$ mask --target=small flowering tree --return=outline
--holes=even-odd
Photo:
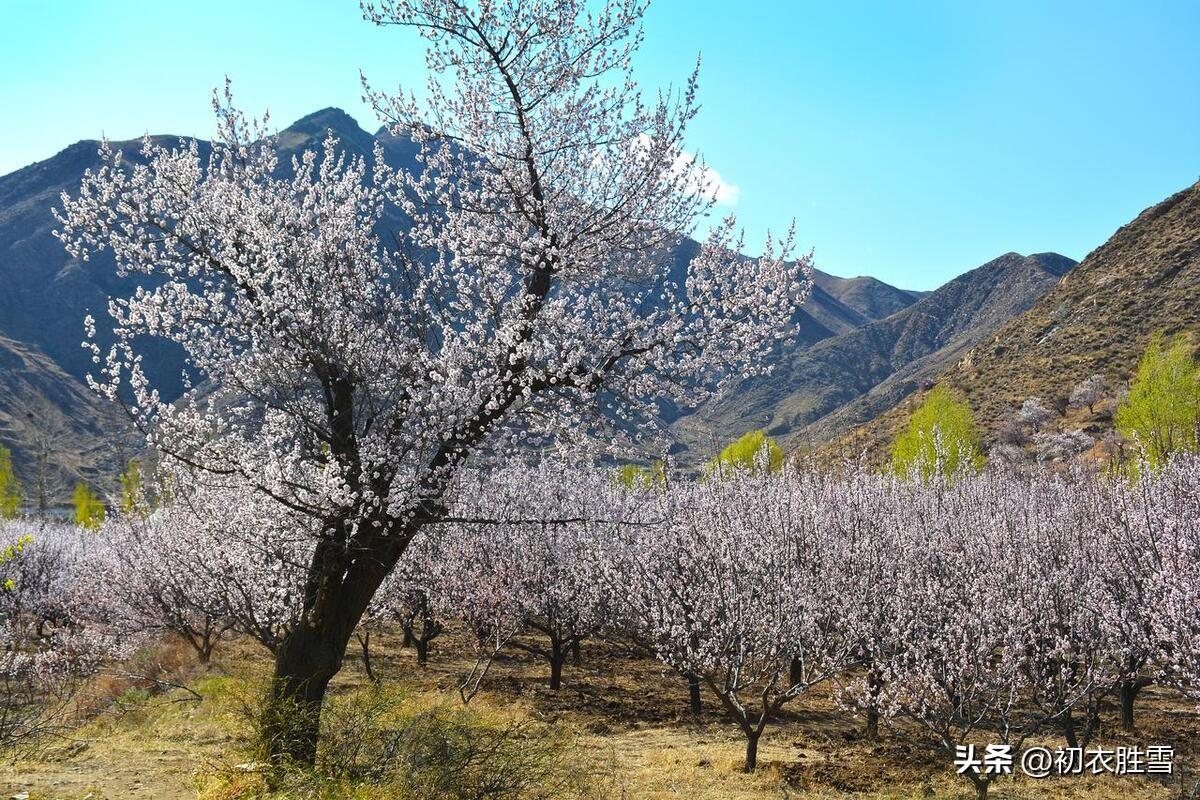
[[[1069,404],[1076,407],[1086,407],[1089,414],[1094,413],[1094,408],[1106,395],[1109,390],[1109,384],[1103,374],[1093,374],[1076,385],[1072,390],[1069,396]]]
[[[0,524],[0,556],[11,556],[0,560],[5,575],[0,581],[0,614],[13,625],[22,629],[27,637],[38,640],[49,640],[58,631],[66,630],[87,618],[90,608],[86,597],[87,585],[82,576],[94,557],[94,549],[87,532],[75,526],[49,522],[35,523],[29,520],[12,520]]]
[[[481,654],[490,658],[502,646],[511,646],[545,659],[550,667],[549,688],[560,689],[564,664],[582,641],[596,633],[609,615],[594,554],[596,540],[624,519],[627,493],[604,471],[574,467],[553,459],[531,467],[514,465],[502,470],[475,474],[460,484],[457,503],[443,527],[439,549],[452,544],[456,551],[452,556],[442,552],[442,563],[430,568],[432,602],[445,614],[462,619],[476,632]]]
[[[570,654],[578,661],[581,642],[596,634],[611,616],[612,605],[603,588],[599,565],[594,557],[597,542],[610,538],[617,527],[634,522],[635,494],[613,481],[605,471],[573,468],[559,460],[540,463],[536,469],[509,471],[500,482],[491,475],[487,492],[506,491],[518,513],[525,515],[529,523],[512,528],[503,546],[509,557],[524,565],[521,584],[513,588],[527,629],[539,634],[546,644],[519,639],[513,645],[546,659],[551,669],[550,689],[560,689],[562,668]],[[525,486],[539,486],[535,502],[530,503]]]
[[[84,681],[98,670],[106,659],[123,655],[130,641],[93,614],[87,585],[81,580],[92,553],[89,534],[71,526],[47,523],[36,527],[24,521],[10,521],[0,524],[0,656],[0,750],[19,753],[36,747],[45,736],[60,733],[72,723],[72,701]]]
[[[1093,447],[1095,440],[1085,432],[1078,430],[1069,432],[1049,433],[1036,433],[1033,438],[1039,459],[1054,462],[1070,462]]]
[[[473,459],[596,430],[615,417],[642,432],[663,401],[692,404],[723,388],[731,375],[758,371],[768,349],[791,332],[793,310],[806,291],[806,261],[790,262],[791,241],[768,241],[759,259],[743,260],[731,217],[716,225],[682,270],[671,253],[714,203],[702,163],[684,153],[685,131],[697,112],[695,75],[680,90],[645,102],[632,75],[632,57],[641,41],[642,0],[609,0],[594,10],[575,0],[511,0],[474,4],[445,0],[391,0],[363,5],[371,22],[415,29],[425,37],[430,78],[425,102],[367,91],[395,133],[417,143],[417,168],[408,173],[341,154],[333,138],[281,167],[265,124],[251,123],[226,99],[214,101],[220,132],[207,157],[195,141],[169,147],[146,140],[135,163],[103,144],[102,163],[57,213],[62,241],[81,260],[110,249],[122,273],[151,276],[150,284],[110,303],[115,342],[107,349],[92,337],[98,391],[123,402],[165,458],[217,475],[234,476],[253,491],[315,522],[315,548],[306,569],[299,619],[277,647],[273,702],[300,712],[306,722],[268,733],[276,757],[313,762],[325,689],[370,601],[415,537],[444,519],[456,476]],[[184,349],[193,375],[208,387],[168,404],[142,371],[138,350],[146,337],[170,340]],[[385,208],[399,212],[411,225],[391,238],[379,235]]]
[[[271,501],[234,484],[201,483],[176,476],[175,484],[185,487],[174,494],[171,503],[146,516],[136,512],[111,519],[102,531],[105,557],[94,562],[94,582],[101,587],[111,613],[130,629],[164,629],[182,636],[206,662],[219,636],[231,629],[253,638],[274,653],[299,619],[305,571],[312,552],[311,519],[279,508]]]
[[[1099,726],[1100,703],[1113,692],[1117,684],[1104,648],[1104,626],[1098,610],[1104,606],[1104,591],[1096,555],[1107,546],[1105,532],[1097,523],[1099,503],[1097,484],[1078,473],[1062,479],[1036,472],[1030,479],[997,481],[995,491],[1015,532],[1014,549],[998,567],[1005,579],[1004,600],[1012,609],[1003,649],[1014,656],[1026,681],[1032,715],[1026,724],[1031,729],[1052,725],[1061,729],[1068,747],[1086,747]]]
[[[1094,494],[1097,521],[1104,533],[1104,545],[1093,557],[1092,564],[1100,584],[1100,597],[1097,612],[1101,625],[1101,642],[1108,670],[1115,679],[1123,730],[1132,731],[1135,725],[1134,709],[1138,693],[1153,682],[1153,663],[1154,647],[1152,593],[1154,575],[1160,570],[1161,558],[1159,541],[1165,528],[1173,522],[1158,509],[1157,485],[1142,469],[1143,478],[1128,484],[1115,481],[1105,491]]]
[[[431,642],[444,632],[444,623],[437,605],[442,578],[446,570],[454,568],[440,548],[441,537],[420,537],[410,547],[408,552],[374,597],[364,622],[365,630],[360,642],[365,668],[374,680],[370,665],[370,630],[372,623],[393,620],[400,624],[404,636],[403,645],[414,647],[418,666],[424,666],[428,663],[429,649]]]
[[[629,529],[607,568],[607,578],[629,605],[628,615],[642,627],[641,638],[650,644],[657,657],[684,674],[694,674],[713,691],[746,736],[745,770],[754,771],[762,732],[785,704],[839,672],[851,655],[835,621],[836,613],[828,577],[834,566],[827,549],[823,547],[808,509],[812,497],[792,476],[739,477],[680,489],[666,497],[662,525]]]
[[[884,684],[887,668],[906,644],[895,636],[901,613],[900,605],[908,602],[905,591],[906,575],[900,568],[900,556],[907,548],[908,514],[914,492],[923,491],[918,485],[901,483],[898,479],[871,475],[855,469],[843,478],[825,487],[817,515],[819,528],[838,565],[829,574],[853,670],[842,676],[839,697],[843,704],[864,714],[867,738],[874,740],[879,737],[879,723],[884,716]]]
[[[890,659],[885,667],[876,699],[889,717],[902,716],[926,728],[946,754],[957,757],[979,727],[989,725],[989,735],[998,745],[1017,747],[1030,729],[1024,726],[1020,704],[1027,682],[1019,649],[1008,646],[1008,634],[1015,624],[1004,593],[1008,588],[1003,572],[995,567],[1012,553],[1014,530],[991,524],[1000,510],[987,494],[990,480],[958,480],[952,488],[942,479],[917,495],[910,507],[909,532],[897,566],[907,593],[902,603],[898,604]],[[971,781],[982,799],[998,774],[976,765],[961,770]]]
[[[1054,418],[1054,412],[1047,408],[1041,398],[1031,397],[1025,400],[1014,416],[1015,423],[1022,427],[1030,434],[1034,434],[1044,429]]]
[[[1200,703],[1200,460],[1193,456],[1177,456],[1157,475],[1154,507],[1159,515],[1170,522],[1163,526],[1158,542],[1161,559],[1158,568],[1151,573],[1150,605],[1155,611],[1151,616],[1156,661],[1159,665],[1159,679],[1178,688]]]

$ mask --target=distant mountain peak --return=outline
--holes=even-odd
[[[341,108],[333,107],[326,107],[300,118],[290,125],[288,129],[305,130],[331,128],[335,130],[356,130],[365,132],[356,120]]]
[[[1098,372],[1119,388],[1133,374],[1151,336],[1157,332],[1194,332],[1200,325],[1200,223],[1200,186],[1200,182],[1143,211],[1087,256],[1028,309],[1006,323],[930,381],[949,385],[970,403],[987,442],[1027,397],[1042,397],[1051,407],[1066,408],[1073,385]],[[873,419],[864,415],[865,425],[844,438],[833,448],[883,458],[888,443],[906,420],[909,406],[899,399],[891,409]],[[1049,274],[1071,261],[1053,252],[1030,255]]]
[[[369,156],[374,144],[374,137],[362,128],[355,119],[342,109],[334,107],[328,107],[306,115],[279,132],[278,139],[281,150],[293,152],[309,149],[318,148],[330,131],[340,142],[342,147],[356,155]]]
[[[1033,253],[1028,257],[1035,261],[1048,271],[1055,275],[1062,276],[1072,269],[1078,262],[1066,256],[1053,252]]]
[[[782,350],[772,376],[745,380],[727,396],[706,406],[674,427],[684,444],[702,449],[708,441],[725,441],[747,429],[760,426],[786,446],[806,446],[825,442],[889,409],[912,391],[958,361],[964,353],[1029,307],[1059,282],[1063,271],[1075,262],[1056,253],[1028,257],[1009,251],[918,298],[870,278],[843,279],[819,273],[814,276],[818,289],[825,289],[843,302],[858,305],[865,299],[895,302],[900,309],[844,333],[828,337],[808,347]]]

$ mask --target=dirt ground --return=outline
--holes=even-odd
[[[684,681],[655,662],[605,642],[584,643],[582,665],[567,667],[560,691],[548,690],[548,666],[516,650],[499,658],[474,702],[568,729],[582,766],[593,774],[598,799],[783,800],[790,798],[973,798],[971,787],[917,730],[902,727],[887,729],[877,743],[865,739],[861,722],[837,706],[827,688],[797,700],[767,729],[760,747],[758,772],[749,776],[740,771],[745,740],[709,697],[699,720],[684,714],[687,697]],[[264,676],[269,663],[263,651],[246,642],[226,642],[210,665],[189,664],[177,678],[205,698],[178,689],[118,702],[36,757],[0,766],[0,799],[150,798],[172,800],[196,797],[203,776],[215,769],[235,769],[245,754],[246,717],[238,718],[238,699],[230,700],[230,676]],[[1050,798],[1181,798],[1196,783],[1200,754],[1196,709],[1165,691],[1150,688],[1138,699],[1138,732],[1126,735],[1116,728],[1110,708],[1099,743],[1105,746],[1167,744],[1175,747],[1175,776],[1124,776],[1002,779],[992,786],[991,797],[1015,800]],[[462,634],[447,634],[433,642],[429,667],[417,667],[413,651],[401,648],[398,631],[372,636],[372,660],[383,681],[396,681],[414,692],[455,697],[457,676],[466,670],[468,647]],[[357,657],[349,658],[332,691],[345,692],[366,683],[366,676]],[[1062,744],[1051,736],[1042,741],[1052,748]]]

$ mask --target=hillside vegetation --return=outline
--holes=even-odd
[[[961,355],[958,361],[935,378],[970,402],[986,440],[993,439],[1008,415],[1028,397],[1041,397],[1059,413],[1065,412],[1071,388],[1092,374],[1103,374],[1116,386],[1126,385],[1155,332],[1169,335],[1200,330],[1200,186],[1199,182],[1148,209],[1118,231],[1033,304],[1029,310],[1001,326],[992,335]],[[914,396],[841,439],[833,449],[838,452],[856,453],[865,450],[879,460],[918,398]]]

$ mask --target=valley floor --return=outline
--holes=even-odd
[[[769,727],[760,746],[760,769],[751,776],[739,771],[744,746],[741,735],[706,695],[706,711],[699,720],[685,715],[686,687],[680,679],[651,660],[635,657],[601,641],[584,645],[582,666],[566,668],[561,691],[548,690],[546,665],[522,653],[501,656],[473,704],[521,720],[548,724],[568,735],[579,772],[588,774],[589,796],[599,799],[782,800],[789,798],[973,798],[971,786],[915,731],[902,727],[885,730],[878,743],[864,738],[861,723],[837,706],[825,690],[787,706],[783,719]],[[152,798],[162,800],[259,796],[237,790],[239,773],[250,775],[247,709],[270,664],[262,652],[248,643],[226,642],[209,665],[184,664],[173,678],[200,696],[178,687],[154,694],[126,688],[107,709],[35,758],[0,767],[0,798],[57,799]],[[1196,709],[1168,694],[1151,688],[1138,700],[1138,733],[1122,734],[1108,711],[1103,745],[1168,744],[1175,748],[1176,775],[1156,778],[1124,776],[1003,779],[992,786],[993,798],[1181,798],[1194,787],[1200,756]],[[373,664],[385,683],[396,682],[426,702],[457,704],[456,676],[468,667],[466,639],[448,634],[434,641],[429,667],[418,668],[412,650],[399,648],[399,632],[372,636]],[[348,693],[368,683],[359,660],[348,660],[334,691]],[[1062,743],[1052,736],[1043,741],[1052,749]]]

